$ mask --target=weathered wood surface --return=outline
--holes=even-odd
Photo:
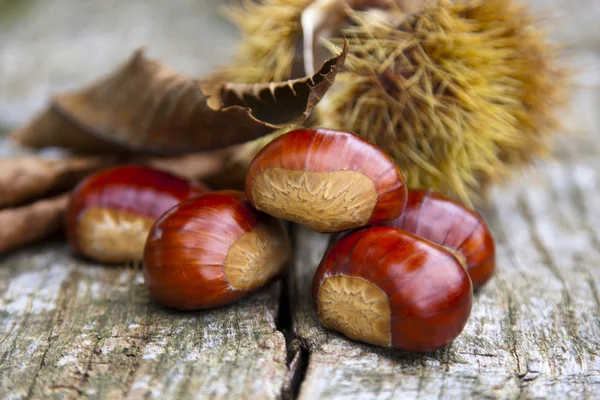
[[[63,244],[45,244],[5,258],[0,263],[0,398],[71,398],[79,395],[106,399],[129,398],[279,398],[287,378],[285,337],[275,327],[280,285],[275,284],[256,295],[233,306],[207,312],[179,313],[166,310],[151,302],[140,273],[132,268],[103,267],[71,258]]]

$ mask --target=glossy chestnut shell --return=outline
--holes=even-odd
[[[323,129],[301,129],[284,134],[267,145],[259,152],[250,165],[245,184],[245,192],[250,202],[257,208],[272,215],[302,224],[320,232],[335,232],[371,224],[377,224],[398,217],[405,208],[407,191],[402,174],[394,162],[386,153],[354,134]]]
[[[155,169],[134,165],[105,169],[84,179],[73,191],[66,213],[66,226],[69,243],[75,252],[101,262],[114,263],[142,260],[145,242],[150,228],[162,213],[184,199],[206,192],[208,188],[201,183],[188,181]]]
[[[314,277],[312,289],[316,309],[321,322],[327,327],[342,333],[352,339],[383,346],[388,346],[409,351],[431,351],[445,346],[457,337],[463,329],[471,312],[472,302],[472,287],[470,278],[458,258],[452,253],[438,245],[396,228],[377,226],[348,233],[332,245],[325,254]]]
[[[206,309],[231,303],[261,288],[269,282],[282,276],[291,253],[291,247],[287,233],[281,221],[257,210],[248,202],[242,192],[232,191],[224,191],[205,194],[182,202],[165,213],[152,228],[146,245],[143,270],[146,284],[154,298],[160,303],[168,307],[187,310]]]
[[[404,213],[399,217],[384,224],[405,230],[442,246],[458,251],[463,254],[466,260],[467,268],[475,289],[485,284],[493,275],[495,268],[495,245],[493,237],[487,225],[481,216],[459,203],[433,191],[410,189],[408,193],[408,202]]]

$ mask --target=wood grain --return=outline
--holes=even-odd
[[[127,398],[187,398],[196,397],[220,399],[250,398],[278,399],[287,376],[285,339],[275,326],[280,288],[279,284],[272,285],[255,295],[232,306],[208,312],[181,313],[169,311],[153,303],[143,283],[142,274],[130,268],[103,267],[71,258],[63,244],[47,244],[0,260],[0,397],[17,399],[32,398],[74,398],[80,396],[111,399]]]

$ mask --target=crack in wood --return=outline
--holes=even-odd
[[[288,356],[289,358],[287,363],[288,369],[288,375],[285,383],[282,389],[281,396],[282,400],[288,400],[297,399],[301,385],[304,380],[309,359],[309,352],[302,346],[298,340],[294,339],[288,344]]]
[[[514,358],[516,363],[517,369],[515,373],[517,379],[526,374],[522,369],[523,365],[519,353],[517,345],[517,318],[515,308],[515,301],[508,283],[502,277],[497,274],[494,278],[502,289],[502,294],[506,296],[507,304],[507,309],[506,318],[507,322],[506,327],[508,328],[506,333],[508,337],[510,345],[510,353]],[[496,239],[498,244],[502,243],[508,254],[508,258],[513,266],[517,264],[516,255],[513,248],[508,245],[509,241],[506,232],[502,226],[496,209],[492,207],[487,207],[485,212],[489,215],[488,222],[493,228]],[[505,265],[499,267],[509,267]]]
[[[57,326],[60,325],[62,314],[68,305],[68,298],[67,293],[70,286],[72,286],[75,279],[75,275],[74,271],[71,271],[71,277],[62,283],[58,297],[57,302],[60,306],[55,310],[53,315],[50,319],[51,326],[47,341],[47,345],[42,355],[40,363],[35,373],[30,386],[27,392],[26,399],[31,399],[40,373],[45,366],[46,358],[54,339],[54,331]],[[25,321],[22,326],[26,326],[27,322]],[[19,342],[15,338],[15,343]],[[54,316],[56,316],[56,321],[54,317]]]
[[[136,360],[127,378],[126,388],[124,392],[124,397],[129,398],[132,387],[136,373],[141,365],[141,357],[138,356],[134,359]],[[148,342],[149,337],[147,333],[148,328],[150,325],[149,311],[149,307],[146,307],[146,316],[145,314],[146,323],[142,325],[144,329],[144,334],[138,337],[133,337],[141,339],[140,349],[144,347]]]
[[[85,392],[74,386],[70,385],[53,385],[48,388],[51,390],[60,390],[62,391],[67,390],[76,392],[79,396],[85,396]]]
[[[282,280],[277,314],[275,327],[277,331],[281,332],[285,338],[287,351],[286,364],[289,372],[281,392],[281,398],[285,400],[290,400],[298,398],[301,384],[304,380],[309,360],[309,351],[295,336],[293,322],[293,306],[291,301],[293,289],[291,286],[290,276],[288,273]],[[287,227],[290,239],[294,243],[296,236],[295,224],[287,223]],[[292,260],[296,257],[296,251],[293,246]],[[293,268],[292,261],[288,266],[288,271]]]
[[[562,275],[551,254],[537,232],[535,218],[529,204],[521,194],[518,200],[518,206],[528,225],[530,236],[533,244],[540,255],[544,264],[561,283],[563,287],[562,290],[562,296],[565,304],[563,310],[568,331],[572,339],[573,344],[578,353],[578,359],[582,371],[585,371],[585,366],[583,361],[584,357],[584,352],[581,345],[581,339],[577,333],[578,321],[573,314],[573,304],[566,280]]]

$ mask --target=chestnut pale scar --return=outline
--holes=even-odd
[[[78,221],[79,244],[83,253],[92,258],[104,262],[117,262],[125,260],[141,261],[146,240],[154,221],[137,214],[100,207],[90,207]]]
[[[252,186],[252,193],[257,208],[269,214],[305,225],[319,232],[334,232],[353,228],[364,225],[369,221],[378,200],[377,190],[371,178],[359,171],[346,170],[342,171],[318,172],[285,169],[276,167],[264,170],[255,179]]]
[[[380,288],[362,278],[339,275],[325,278],[320,287],[318,299],[318,308],[321,321],[326,327],[342,333],[352,339],[378,345],[391,346],[391,312],[388,297]]]
[[[283,270],[289,260],[291,253],[290,244],[285,232],[279,221],[271,220],[268,225],[245,234],[235,241],[228,251],[224,265],[225,273],[230,284],[233,288],[247,290],[256,288],[264,285]]]

